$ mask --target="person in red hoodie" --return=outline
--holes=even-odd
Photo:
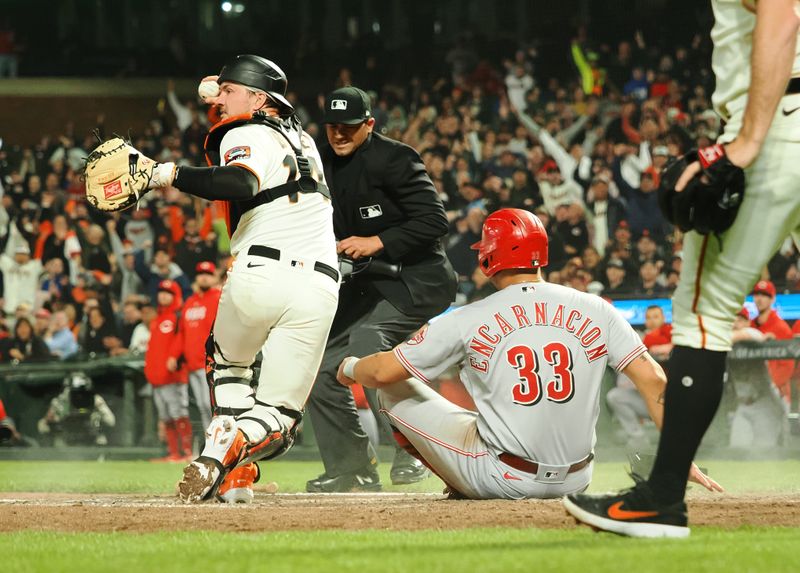
[[[193,459],[192,450],[192,432],[188,412],[188,390],[186,369],[182,366],[171,371],[168,367],[171,358],[177,361],[177,356],[172,354],[178,334],[179,312],[182,302],[181,286],[174,281],[167,279],[159,282],[157,294],[158,314],[150,323],[150,339],[145,356],[145,377],[153,387],[153,395],[160,422],[164,424],[168,455],[152,461],[167,461],[182,462]]]
[[[216,266],[211,262],[205,261],[196,264],[195,294],[188,298],[182,310],[177,334],[172,351],[173,356],[181,357],[188,371],[188,380],[200,414],[203,428],[207,428],[211,420],[210,395],[205,373],[206,357],[206,342],[215,319],[221,290],[217,285]],[[167,363],[167,368],[172,372],[178,371],[179,359],[169,357]]]
[[[790,327],[778,314],[772,307],[776,299],[776,290],[774,285],[771,281],[764,280],[757,282],[753,290],[753,298],[758,314],[751,322],[751,326],[762,332],[767,340],[774,339],[791,339],[793,335]],[[787,404],[790,400],[790,381],[794,366],[794,360],[770,360],[767,365],[773,383],[778,389]]]

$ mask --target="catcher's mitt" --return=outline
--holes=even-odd
[[[659,191],[659,204],[667,219],[685,233],[693,229],[701,234],[720,233],[726,230],[733,224],[744,195],[745,179],[743,170],[730,162],[722,145],[717,144],[698,150],[693,150],[680,158],[670,160],[663,169]],[[676,183],[689,164],[699,160],[701,171],[689,181],[680,193],[675,190]]]
[[[85,170],[86,193],[88,202],[99,210],[112,212],[126,209],[134,205],[148,190],[152,179],[155,162],[138,151],[121,138],[117,137],[102,143],[87,156]]]

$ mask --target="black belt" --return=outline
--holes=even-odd
[[[502,452],[497,456],[502,462],[521,471],[532,474],[537,474],[539,470],[539,463],[528,461],[513,454]],[[586,458],[568,467],[567,473],[573,473],[586,467],[594,459],[594,454],[590,453]]]
[[[259,245],[251,245],[248,250],[248,255],[258,256],[275,260],[280,260],[280,250],[270,247]],[[318,261],[314,263],[314,270],[323,274],[329,277],[333,280],[338,283],[339,279],[339,274],[337,270],[326,264]],[[298,261],[292,261],[294,267]]]
[[[800,93],[800,77],[793,77],[789,82],[785,93],[788,95]]]

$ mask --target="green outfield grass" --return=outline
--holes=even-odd
[[[591,532],[588,528],[558,530],[493,528],[450,531],[280,531],[255,534],[205,531],[142,533],[69,533],[24,531],[0,535],[1,570],[12,572],[110,571],[209,572],[220,571],[317,572],[382,572],[423,573],[441,571],[465,573],[493,571],[570,572],[706,572],[798,572],[800,528],[758,527],[727,529],[696,527],[688,540],[636,540]],[[180,475],[181,465],[140,462],[17,462],[0,462],[0,491],[171,494]],[[800,493],[800,461],[742,462],[709,461],[700,463],[732,493]],[[305,480],[323,471],[320,462],[281,461],[265,464],[266,480],[279,482],[282,492],[303,492]],[[596,463],[593,491],[630,485],[623,463]],[[441,482],[434,477],[411,487],[391,487],[388,477],[388,463],[381,466],[383,481],[389,491],[441,492]]]
[[[0,552],[3,571],[48,572],[76,571],[89,573],[96,571],[225,572],[237,571],[296,572],[398,572],[403,573],[499,571],[618,573],[622,571],[695,573],[702,572],[797,572],[800,530],[784,528],[744,528],[736,530],[699,529],[687,540],[635,540],[594,533],[584,527],[567,530],[499,529],[394,532],[382,531],[345,532],[333,531],[249,534],[198,532],[141,534],[63,534],[26,532],[0,535]]]
[[[144,461],[132,462],[54,462],[32,461],[1,461],[0,466],[0,492],[50,492],[166,494],[174,492],[175,483],[180,479],[182,466],[178,464],[157,464]],[[699,461],[700,465],[706,467],[711,475],[732,493],[800,493],[800,461],[784,461],[735,462],[729,461]],[[305,481],[323,472],[321,462],[277,461],[262,465],[264,480],[278,482],[281,492],[292,493],[305,491]],[[596,463],[591,491],[603,491],[629,486],[631,482],[626,473],[626,463]],[[442,492],[442,482],[433,477],[411,486],[392,486],[388,476],[389,464],[382,464],[381,470],[385,491],[416,492]]]

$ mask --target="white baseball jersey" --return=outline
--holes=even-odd
[[[322,262],[336,268],[337,261],[331,201],[319,193],[298,193],[295,202],[287,196],[257,207],[243,214],[231,239],[231,251],[234,256],[253,245],[262,245],[278,249],[292,257]],[[248,169],[259,179],[259,190],[277,187],[289,181],[291,176],[299,179],[299,173],[293,149],[283,136],[273,129],[262,125],[250,124],[232,129],[223,137],[220,148],[221,165],[236,165]],[[312,176],[321,183],[325,183],[320,156],[312,138],[304,132],[299,139],[296,132],[289,132],[294,144],[300,146],[311,164]]]
[[[459,365],[461,380],[472,397],[478,410],[478,433],[490,447],[541,463],[567,465],[583,460],[593,450],[601,384],[607,364],[621,371],[646,350],[640,338],[613,306],[600,298],[559,285],[541,282],[510,285],[483,300],[458,309],[439,318],[413,338],[395,349],[395,355],[412,374],[424,381],[432,380],[452,366]]]
[[[712,57],[712,66],[716,79],[716,86],[712,101],[715,109],[726,122],[737,112],[744,109],[744,102],[735,102],[741,98],[745,100],[750,82],[750,61],[752,49],[752,36],[756,21],[755,10],[756,0],[712,0],[712,4],[715,20],[711,35],[714,46]],[[798,42],[791,76],[800,77],[800,42]]]

